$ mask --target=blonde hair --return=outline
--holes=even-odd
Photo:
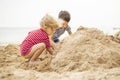
[[[47,14],[41,19],[40,26],[41,24],[41,28],[48,28],[48,27],[53,29],[57,29],[58,28],[58,24],[56,20],[51,16]]]

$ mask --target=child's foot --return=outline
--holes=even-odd
[[[37,61],[29,61],[29,64],[35,65],[33,64],[39,64],[40,62],[40,60],[35,60]]]
[[[25,58],[25,62],[29,62],[31,60],[27,58],[26,60]]]

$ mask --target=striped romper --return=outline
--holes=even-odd
[[[40,43],[44,43],[46,45],[46,49],[47,48],[51,47],[48,35],[43,29],[38,29],[33,31],[32,31],[28,33],[28,35],[25,39],[20,46],[21,55],[24,56],[28,53],[29,53],[33,45]]]

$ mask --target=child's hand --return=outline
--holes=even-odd
[[[47,47],[48,52],[52,55],[53,55],[53,51],[52,47],[48,48]]]

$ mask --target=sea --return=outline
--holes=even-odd
[[[40,28],[38,27],[0,27],[0,45],[4,45],[12,43],[12,44],[16,43],[14,44],[20,44],[25,38],[30,31]],[[106,32],[110,34],[116,33],[116,30],[107,30],[106,28]],[[67,36],[68,36],[67,32],[65,32],[65,34],[60,37],[60,40],[66,37]],[[104,28],[103,30],[105,30]],[[74,31],[76,31],[75,29]],[[120,29],[119,30],[120,32]]]
[[[1,44],[15,43],[16,44],[17,43],[18,44],[22,42],[24,40],[28,33],[29,32],[35,29],[38,29],[35,27],[0,27],[0,44]]]
[[[13,44],[19,44],[23,41],[30,31],[38,29],[40,27],[0,27],[0,45],[4,45],[12,43]],[[62,39],[67,35],[69,34],[66,33],[63,35],[62,36],[60,39]]]

